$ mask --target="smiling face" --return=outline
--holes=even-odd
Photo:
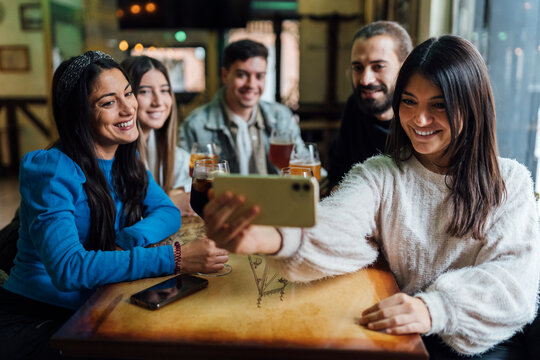
[[[393,115],[391,105],[394,88],[394,84],[401,64],[395,50],[394,40],[389,36],[385,35],[377,35],[367,39],[361,38],[354,41],[351,51],[351,58],[352,80],[354,89],[360,106],[364,112],[373,114],[381,120],[390,120]]]
[[[442,155],[451,142],[452,136],[443,94],[440,88],[432,83],[431,80],[422,75],[415,73],[410,78],[402,93],[399,108],[399,112],[400,124],[411,141],[416,156],[421,163],[427,168],[435,172],[444,172],[444,168],[449,166],[449,157]]]
[[[264,91],[265,83],[266,69],[267,61],[262,57],[257,56],[247,59],[246,61],[238,60],[231,64],[229,69],[222,68],[222,79],[226,89],[225,98],[227,105],[233,112],[242,117],[247,117],[246,121],[249,120],[249,114],[251,114],[253,107],[257,105],[260,98]]]
[[[172,100],[171,87],[163,73],[156,69],[151,69],[142,76],[137,94],[138,108],[137,114],[143,134],[147,136],[151,129],[157,130],[163,127],[171,112]]]
[[[93,84],[89,97],[90,122],[95,135],[95,149],[99,158],[106,159],[112,159],[119,145],[130,143],[136,140],[138,136],[138,131],[136,125],[137,102],[128,81],[119,69],[104,69]]]

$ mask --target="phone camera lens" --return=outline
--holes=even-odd
[[[299,191],[300,189],[300,185],[298,183],[294,183],[292,186],[292,189],[295,191]]]
[[[309,192],[310,190],[310,186],[308,184],[304,184],[303,186],[303,190]]]

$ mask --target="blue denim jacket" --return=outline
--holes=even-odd
[[[216,144],[218,148],[220,159],[228,160],[231,173],[239,173],[239,167],[235,145],[235,141],[228,127],[225,115],[225,111],[222,106],[222,100],[226,88],[222,87],[217,93],[213,100],[206,104],[194,110],[186,119],[180,127],[179,134],[179,144],[189,152],[193,143],[196,142],[208,143],[212,142]],[[264,141],[266,150],[268,173],[278,173],[278,169],[269,161],[268,155],[271,131],[275,128],[280,129],[289,129],[293,132],[295,144],[302,144],[300,130],[290,110],[282,104],[263,101],[259,101],[259,105],[263,116],[265,127],[264,132]]]

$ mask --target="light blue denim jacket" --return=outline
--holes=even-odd
[[[207,143],[214,142],[218,147],[220,159],[228,160],[231,173],[239,173],[239,165],[236,152],[235,141],[227,124],[228,124],[222,104],[225,91],[223,86],[210,102],[194,110],[186,119],[180,127],[179,134],[179,144],[189,152],[193,143],[198,142]],[[265,127],[263,132],[267,158],[268,173],[278,173],[278,169],[269,161],[268,155],[271,131],[275,128],[280,129],[290,129],[294,135],[294,140],[296,144],[303,144],[299,128],[290,109],[281,104],[263,101],[259,101],[259,107],[263,116]]]

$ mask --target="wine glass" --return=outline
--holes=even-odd
[[[283,168],[288,166],[291,152],[294,144],[293,137],[293,133],[289,130],[277,129],[273,129],[271,133],[269,155],[269,159],[277,168],[281,170]]]
[[[190,204],[192,208],[199,216],[203,217],[203,213],[202,210],[209,200],[208,197],[208,190],[212,187],[212,183],[217,173],[230,173],[228,161],[227,160],[207,159],[203,159],[195,161],[192,177],[192,188],[190,198]]]
[[[313,173],[311,169],[310,168],[294,167],[286,167],[280,170],[280,175],[283,176],[301,176],[305,178],[308,178],[313,177]]]
[[[199,216],[203,217],[203,212],[204,206],[209,202],[208,191],[212,186],[213,181],[218,173],[229,173],[230,171],[228,162],[226,160],[208,159],[195,160],[192,179],[192,186],[190,196],[190,204],[192,208]],[[231,266],[225,263],[223,269],[213,273],[197,273],[198,275],[207,276],[221,276],[229,274],[232,270]]]
[[[292,150],[290,157],[290,161],[289,166],[292,168],[298,167],[305,168],[310,168],[315,178],[319,180],[321,176],[321,165],[318,148],[316,143],[311,143],[307,142],[307,143],[301,145],[295,144]]]
[[[218,159],[217,146],[213,143],[204,143],[194,142],[191,148],[190,165],[189,173],[192,178],[194,165],[197,160],[206,159]]]

